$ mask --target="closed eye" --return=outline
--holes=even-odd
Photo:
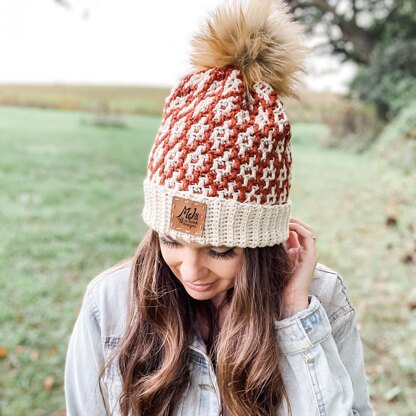
[[[210,257],[218,259],[226,259],[234,257],[236,253],[233,248],[230,249],[224,252],[218,252],[212,249],[208,249],[207,253]],[[177,242],[163,237],[160,237],[160,242],[166,246],[170,248],[177,248],[181,246],[182,245]]]

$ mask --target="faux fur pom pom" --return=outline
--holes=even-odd
[[[303,30],[299,24],[293,21],[287,6],[283,0],[230,0],[210,14],[204,27],[193,37],[192,44],[191,64],[197,69],[204,69],[232,65],[239,69],[247,86],[251,86],[257,82],[264,82],[270,85],[282,96],[296,96],[295,89],[298,71],[303,71],[304,58],[307,50],[302,41]]]

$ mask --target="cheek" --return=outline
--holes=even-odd
[[[235,277],[236,269],[232,262],[230,261],[217,260],[214,265],[210,267],[213,272],[218,276],[225,279],[231,279]]]
[[[212,271],[218,276],[224,279],[230,280],[234,280],[240,265],[241,260],[240,256],[235,258],[226,260],[213,260],[212,264],[210,267]]]
[[[175,253],[175,251],[171,249],[165,249],[161,247],[161,249],[160,249],[162,257],[169,267],[175,267],[175,262],[176,264],[178,260],[177,256],[178,257]]]

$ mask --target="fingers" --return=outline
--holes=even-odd
[[[303,237],[311,237],[313,236],[312,229],[308,228],[307,228],[301,224],[295,223],[296,222],[293,222],[289,223],[289,230],[295,231],[298,234]]]
[[[306,250],[313,250],[316,252],[315,244],[315,240],[313,240],[315,233],[312,227],[304,222],[294,217],[289,217],[289,234],[288,238],[285,243],[286,250],[302,248]]]
[[[310,226],[304,222],[300,220],[293,217],[290,217],[289,219],[289,223],[296,223],[301,225],[308,230],[314,235],[314,231],[311,226]]]
[[[308,226],[308,228],[307,228],[301,224],[299,224],[296,222],[290,222],[289,225],[289,230],[297,233],[297,238],[300,245],[307,250],[310,250],[315,249],[315,242],[312,237],[313,237],[312,228]]]
[[[289,230],[288,245],[291,248],[296,248],[300,247],[300,243],[299,242],[297,233],[294,231]]]
[[[289,220],[289,224],[294,223],[298,224],[302,226],[307,229],[307,230],[311,232],[313,238],[314,236],[315,238],[315,232],[311,226],[300,220],[293,217],[290,217]]]

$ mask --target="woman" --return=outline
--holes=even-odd
[[[293,83],[302,67],[304,49],[300,41],[301,29],[291,19],[283,3],[270,0],[251,0],[218,9],[194,41],[193,63],[196,68],[175,87],[166,101],[161,125],[150,153],[145,182],[143,220],[150,227],[133,259],[99,275],[89,284],[69,345],[66,364],[65,385],[68,415],[160,415],[207,416],[222,415],[365,416],[373,414],[368,396],[362,348],[355,321],[355,313],[338,273],[317,263],[316,237],[310,226],[290,216],[291,201],[289,197],[291,174],[290,125],[279,97],[294,94]]]

